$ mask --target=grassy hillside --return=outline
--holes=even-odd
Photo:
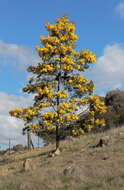
[[[54,150],[55,145],[50,145],[39,149],[33,150],[29,152],[23,152],[10,155],[6,155],[0,156],[0,190],[104,190],[124,190],[124,145],[124,127],[116,129],[95,135],[89,135],[79,138],[75,139],[65,140],[61,142],[61,149],[62,151],[60,155],[55,157],[48,157],[50,151]],[[106,135],[110,137],[110,145],[103,147],[96,147],[94,148],[91,146],[98,142],[100,138]],[[30,158],[31,163],[33,167],[32,167],[31,171],[23,171],[23,163],[26,158]]]

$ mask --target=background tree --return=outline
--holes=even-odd
[[[29,81],[29,83],[23,89],[24,92],[34,94],[34,103],[32,107],[30,107],[26,113],[26,117],[31,117],[31,123],[27,122],[26,128],[27,127],[37,134],[45,132],[50,135],[55,134],[56,138],[56,149],[59,148],[60,131],[66,130],[68,126],[71,126],[71,132],[73,136],[82,135],[86,129],[88,130],[93,128],[94,121],[93,119],[96,111],[96,114],[101,108],[101,112],[105,112],[104,103],[101,103],[102,101],[96,97],[93,97],[94,84],[90,81],[85,78],[83,74],[89,67],[89,65],[94,63],[96,59],[95,55],[90,51],[85,49],[78,52],[75,49],[75,43],[79,37],[75,33],[75,25],[65,16],[56,19],[56,24],[45,24],[45,28],[49,31],[47,36],[40,36],[40,40],[42,47],[38,46],[36,49],[42,61],[38,63],[34,66],[30,66],[27,72],[31,72],[33,76]],[[92,107],[92,108],[89,108],[89,117],[87,123],[85,123],[85,127],[80,126],[76,127],[73,124],[74,121],[78,119],[77,107],[86,107],[87,105]],[[17,109],[10,111],[10,115],[20,118],[25,119],[25,113],[20,116],[20,112],[24,113],[23,112],[24,108],[20,110],[19,115]],[[99,126],[103,125],[104,121],[99,120],[98,123]],[[93,102],[94,102],[95,106],[93,111]],[[91,119],[93,121],[91,124]]]
[[[105,115],[105,117],[106,123],[108,127],[106,128],[117,127],[123,124],[124,124],[124,91],[119,90],[117,89],[118,90],[114,90],[107,92],[107,93],[105,97],[105,103],[108,109],[108,111]]]

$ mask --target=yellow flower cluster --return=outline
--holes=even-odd
[[[41,47],[36,47],[40,57],[43,59],[41,60],[49,60],[51,55],[61,55],[66,56],[66,54],[73,54],[74,52],[73,46],[73,42],[77,40],[78,38],[79,37],[75,34],[74,33],[75,28],[74,24],[69,21],[67,17],[63,16],[64,17],[58,18],[60,19],[55,21],[58,23],[54,24],[51,24],[49,23],[45,25],[46,29],[49,31],[49,35],[47,37],[41,36],[40,39],[41,43],[45,46],[43,48]],[[67,42],[67,44],[66,45],[62,42]],[[70,62],[69,64],[73,61]],[[69,71],[69,68],[68,69]]]
[[[67,103],[63,103],[59,105],[58,109],[58,113],[61,114],[65,114],[70,112],[71,113],[75,111],[75,106],[72,104]]]
[[[44,64],[44,67],[40,70],[42,73],[46,73],[54,70],[54,69],[53,65],[48,65]]]
[[[45,126],[49,126],[51,123],[51,121],[49,120],[44,120],[43,123]]]
[[[47,37],[41,36],[40,35],[40,40],[42,44],[46,45],[47,44],[58,45],[60,42],[58,38],[48,35]]]
[[[29,66],[27,70],[29,72],[35,72],[36,68],[35,66]]]
[[[57,55],[58,54],[65,56],[69,54],[72,54],[74,51],[72,47],[73,46],[69,46],[62,44],[60,44],[58,48],[57,46],[54,51]]]
[[[37,115],[37,109],[29,107],[30,108],[22,108],[24,109],[19,108],[15,108],[15,109],[10,111],[9,114],[12,116],[23,119],[24,121],[31,120],[33,116]]]
[[[37,128],[38,130],[40,126],[38,125],[40,124],[30,124],[32,125],[28,125],[28,127],[34,134],[37,130]]]
[[[78,100],[76,98],[72,98],[68,101],[71,103],[78,103]]]
[[[72,104],[70,104],[65,102],[59,105],[59,109],[68,109],[72,108]]]
[[[81,93],[81,92],[85,92],[85,93],[89,92],[88,86],[83,86],[83,84],[75,84],[75,86],[73,87],[75,87],[77,91]]]
[[[85,65],[86,64],[86,60],[87,59],[84,58],[80,59],[79,64],[81,65]]]
[[[50,106],[50,103],[39,103],[36,105],[40,108],[46,107]]]
[[[70,24],[66,24],[65,27],[66,31],[69,32],[74,32],[75,30],[75,25],[71,23]]]
[[[89,124],[89,126],[88,124],[85,128],[89,133],[93,128],[94,126]]]
[[[65,70],[69,71],[72,70],[73,67],[70,65],[64,64],[60,67],[64,70]]]
[[[76,88],[80,91],[83,91],[84,88],[83,85],[79,84],[76,84],[75,87]]]
[[[67,17],[65,16],[62,17],[57,19],[56,18],[56,23],[58,24],[53,24],[53,25],[49,23],[45,25],[46,29],[53,34],[57,36],[61,39],[62,42],[67,40],[70,39],[72,41],[78,40],[76,39],[78,38],[77,35],[74,34],[75,29],[75,25],[69,21]]]
[[[85,79],[84,76],[80,75],[76,75],[72,77],[67,81],[67,84],[70,84],[74,86],[74,88],[78,89],[77,90],[82,92],[83,91],[88,91],[88,89],[86,85],[84,84],[86,84],[88,80]]]
[[[23,111],[21,108],[15,108],[15,109],[10,111],[9,113],[10,115],[15,117],[20,118]]]
[[[91,107],[90,111],[94,111],[96,113],[103,114],[101,113],[106,113],[107,109],[106,105],[105,105],[104,101],[101,100],[100,97],[96,96],[90,96],[89,98],[89,102],[91,105]]]
[[[79,83],[84,83],[88,81],[83,77],[85,76],[82,75],[77,75],[73,77],[73,80],[77,81]]]
[[[96,58],[95,53],[94,55],[91,51],[87,50],[82,50],[80,53],[81,59],[82,57],[84,61],[85,58],[86,62],[91,63],[92,63],[96,62]]]
[[[65,122],[69,122],[70,121],[79,119],[78,118],[78,114],[74,113],[72,114],[67,114],[65,117]]]
[[[60,99],[64,99],[68,97],[68,95],[63,89],[62,91],[58,91],[56,94],[56,96],[60,98]]]
[[[51,131],[55,130],[56,128],[56,126],[52,124],[52,120],[44,120],[43,123],[44,127],[45,125],[46,130]],[[47,119],[47,118],[46,117],[46,119]]]
[[[82,99],[80,99],[79,103],[82,104],[88,104],[88,99],[86,98]]]
[[[68,84],[72,84],[73,82],[72,78],[71,80],[70,78],[67,82]]]
[[[101,127],[105,126],[105,120],[102,118],[101,118],[103,114],[107,111],[107,109],[105,105],[104,101],[101,100],[100,97],[96,96],[89,96],[91,97],[87,98],[89,106],[90,106],[89,109],[88,114],[89,112],[88,117],[87,119],[86,117],[85,126],[85,130],[89,132],[95,127],[93,126]]]
[[[49,126],[48,124],[47,129],[49,131],[53,131],[57,128],[56,127],[55,125],[51,125]]]
[[[42,117],[46,119],[52,119],[57,117],[59,115],[57,113],[49,112],[44,112],[46,113],[42,114]]]
[[[69,65],[73,65],[74,63],[72,59],[72,56],[67,56],[69,57],[66,56],[62,58],[61,61],[63,63],[65,63]]]
[[[74,50],[73,50],[72,46],[68,46],[60,43],[60,45],[56,47],[57,46],[53,46],[49,44],[46,44],[45,47],[42,48],[38,46],[36,48],[40,57],[42,57],[43,60],[49,60],[51,55],[55,54],[54,55],[58,54],[59,55],[66,56],[68,54],[73,54]]]
[[[62,109],[59,109],[58,112],[59,114],[63,114],[67,113],[67,111]]]
[[[69,31],[74,32],[75,30],[75,26],[72,22],[71,24],[70,22],[67,17],[68,16],[63,16],[61,17],[56,19],[56,22],[60,25],[64,26],[66,30],[66,31],[71,32]]]
[[[52,59],[55,61],[60,62],[61,58],[57,56],[56,56]]]
[[[38,62],[37,66],[32,66],[28,67],[28,72],[38,73],[42,74],[40,73],[45,73],[52,72],[54,69],[54,65],[53,64],[39,63]]]
[[[95,125],[96,123],[97,125],[103,127],[101,126],[105,126],[105,120],[103,119],[96,119],[95,121]]]
[[[78,129],[73,129],[72,131],[72,135],[75,136],[83,135],[84,134],[84,130],[80,128]]]
[[[55,51],[55,49],[52,45],[48,44],[46,46],[42,48],[38,46],[37,45],[36,49],[39,55],[42,59],[42,60],[46,61],[50,59],[51,53],[52,55]]]
[[[47,95],[49,100],[50,99],[51,99],[53,95],[52,90],[50,87],[45,86],[44,88],[37,87],[36,90],[36,91],[40,96],[45,95]]]

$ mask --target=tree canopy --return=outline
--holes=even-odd
[[[75,47],[78,37],[75,33],[75,27],[74,23],[69,20],[67,16],[63,16],[57,19],[55,24],[48,23],[44,25],[48,33],[47,37],[42,35],[40,37],[41,46],[37,46],[36,49],[41,59],[41,61],[35,65],[28,66],[28,72],[32,73],[32,76],[29,80],[28,84],[23,88],[23,92],[31,94],[34,94],[34,103],[32,106],[25,108],[17,108],[10,111],[11,116],[19,118],[25,121],[25,129],[29,129],[36,134],[42,134],[44,133],[50,135],[55,133],[56,139],[56,148],[60,147],[59,146],[59,139],[61,130],[65,130],[69,125],[71,129],[71,134],[75,136],[79,135],[83,135],[85,131],[91,131],[95,123],[98,127],[106,125],[104,119],[98,116],[106,112],[106,108],[104,102],[98,96],[94,96],[94,86],[93,82],[85,78],[84,73],[88,69],[90,65],[94,64],[96,60],[96,56],[90,51],[86,49],[82,49],[81,51],[77,52]],[[77,120],[78,120],[79,116],[77,109],[78,107],[82,108],[88,106],[88,116],[82,126],[77,126],[72,123]]]

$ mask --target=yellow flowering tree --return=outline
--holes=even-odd
[[[75,25],[65,15],[57,19],[55,24],[50,24],[52,23],[45,24],[45,27],[48,32],[48,36],[40,36],[41,46],[36,47],[38,53],[41,59],[41,61],[35,65],[29,66],[28,72],[32,73],[33,77],[29,79],[29,83],[22,90],[27,93],[34,93],[34,105],[26,110],[24,109],[19,109],[11,110],[10,113],[11,115],[22,119],[26,121],[26,126],[36,133],[43,130],[50,134],[55,133],[56,137],[56,149],[59,148],[60,129],[65,128],[70,123],[78,119],[77,107],[82,106],[90,105],[92,100],[98,102],[94,106],[94,111],[90,107],[89,112],[90,115],[89,120],[92,119],[93,112],[103,109],[104,106],[99,99],[99,101],[93,97],[94,84],[90,81],[85,78],[83,74],[89,67],[89,65],[94,63],[96,59],[95,55],[91,51],[84,49],[79,52],[75,51],[75,43],[79,37],[75,33]],[[84,129],[81,127],[76,128],[72,126],[72,135],[80,135],[84,133]],[[31,123],[27,122],[29,116]],[[87,122],[87,126],[90,125],[90,121]],[[103,122],[99,121],[95,121],[100,124]]]

